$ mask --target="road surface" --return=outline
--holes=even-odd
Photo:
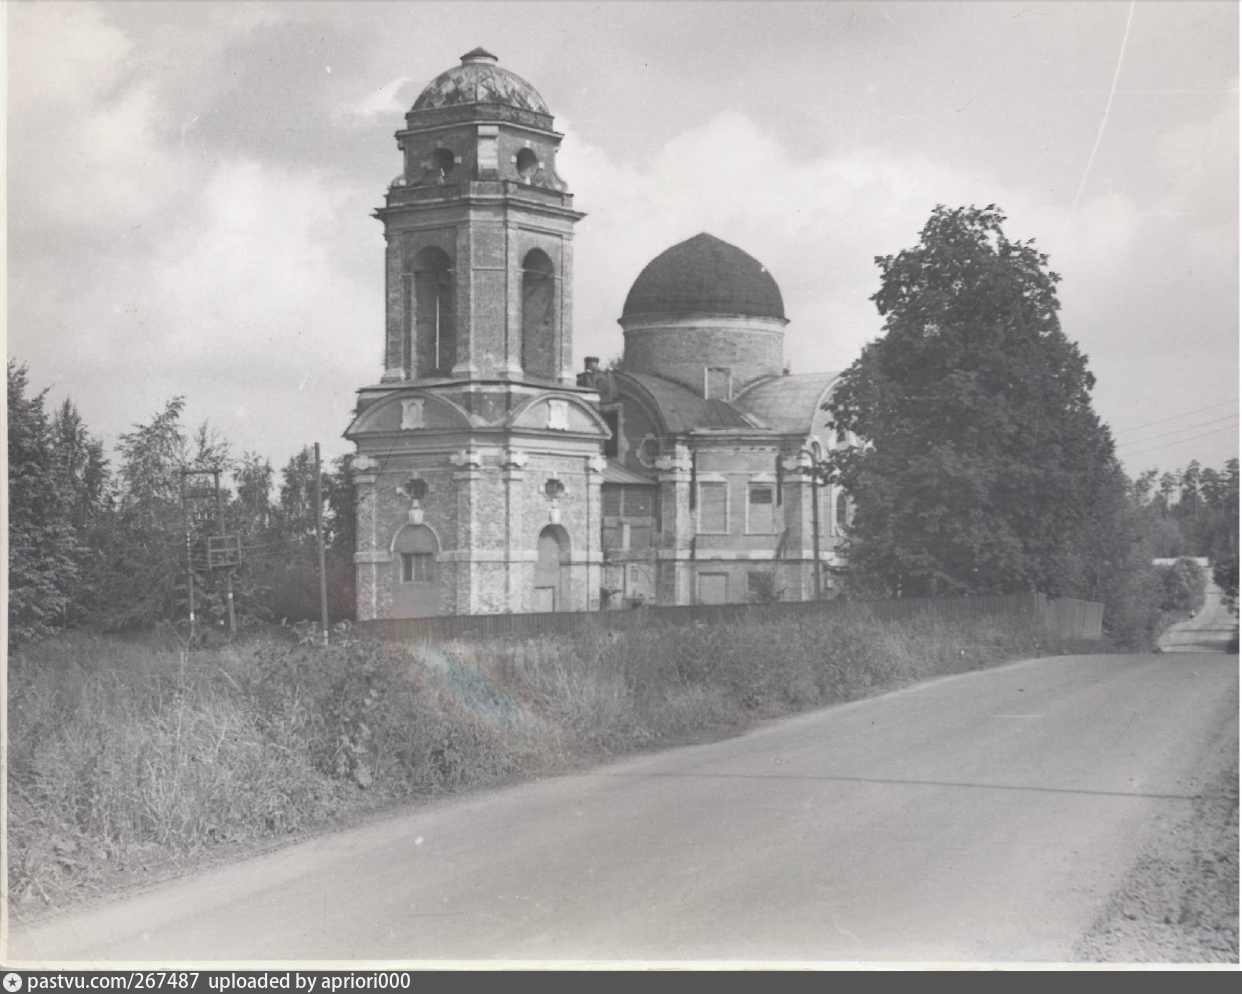
[[[1203,569],[1207,583],[1204,606],[1193,617],[1172,626],[1159,640],[1160,649],[1165,652],[1201,652],[1224,651],[1237,627],[1238,617],[1222,604],[1222,592],[1214,581],[1211,567]]]
[[[418,806],[361,828],[331,834],[30,928],[11,923],[5,964],[73,960],[77,965],[335,962],[431,964],[446,961],[813,961],[1026,962],[1063,960],[1125,874],[1152,822],[1182,812],[1200,788],[1200,758],[1238,727],[1238,658],[1222,654],[1046,658],[934,681],[879,697],[771,723],[734,739],[634,758],[575,774]]]

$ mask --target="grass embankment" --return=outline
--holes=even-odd
[[[813,619],[506,641],[399,646],[343,635],[326,648],[270,633],[188,653],[172,638],[141,640],[69,635],[28,647],[10,659],[8,691],[8,869],[13,907],[30,912],[65,904],[173,867],[320,826],[405,798],[462,789],[518,774],[550,772],[611,756],[704,735],[723,735],[761,719],[864,696],[924,678],[1072,648],[1048,645],[1035,631],[1003,622],[960,624],[922,617],[902,625]]]

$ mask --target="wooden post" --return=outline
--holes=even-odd
[[[324,645],[328,645],[328,613],[325,558],[322,511],[322,492],[320,462],[320,445],[316,442],[314,446],[315,500],[315,511],[317,538],[321,610],[321,621]]]
[[[194,582],[193,553],[190,520],[188,508],[188,496],[187,471],[183,468],[181,472],[181,491],[187,558],[188,606],[190,628],[189,635],[189,642],[193,643],[195,636]]]
[[[224,537],[226,531],[223,513],[223,501],[220,486],[220,471],[217,467],[213,473],[216,507],[216,534]],[[236,636],[236,629],[232,580],[232,566],[226,570],[226,592],[228,617],[230,636]]]
[[[822,585],[821,542],[820,501],[819,495],[821,490],[818,473],[813,463],[811,478],[812,517],[813,529],[814,581],[815,600],[822,600]]]

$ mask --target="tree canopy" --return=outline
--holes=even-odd
[[[1128,555],[1128,544],[1109,524],[1123,506],[1129,486],[1116,461],[1110,433],[1093,411],[1090,396],[1094,383],[1085,355],[1061,332],[1055,275],[1032,241],[1010,240],[1001,228],[1006,219],[994,204],[982,209],[935,207],[915,247],[877,259],[882,285],[872,298],[884,320],[884,331],[845,373],[827,406],[837,431],[853,433],[864,444],[832,454],[832,472],[854,501],[857,510],[846,540],[850,583],[859,590],[878,595],[950,595],[1038,589],[1051,595],[1089,595],[1102,581],[1101,570]]]

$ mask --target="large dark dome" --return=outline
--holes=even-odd
[[[461,57],[461,64],[442,73],[425,88],[415,102],[412,109],[417,111],[472,104],[492,104],[512,106],[546,115],[550,113],[542,98],[530,83],[508,70],[499,67],[495,56],[481,48],[477,48]]]
[[[664,251],[644,268],[631,288],[625,302],[622,317],[655,314],[713,313],[784,319],[783,301],[775,280],[762,264],[742,250],[707,233],[701,233]]]

